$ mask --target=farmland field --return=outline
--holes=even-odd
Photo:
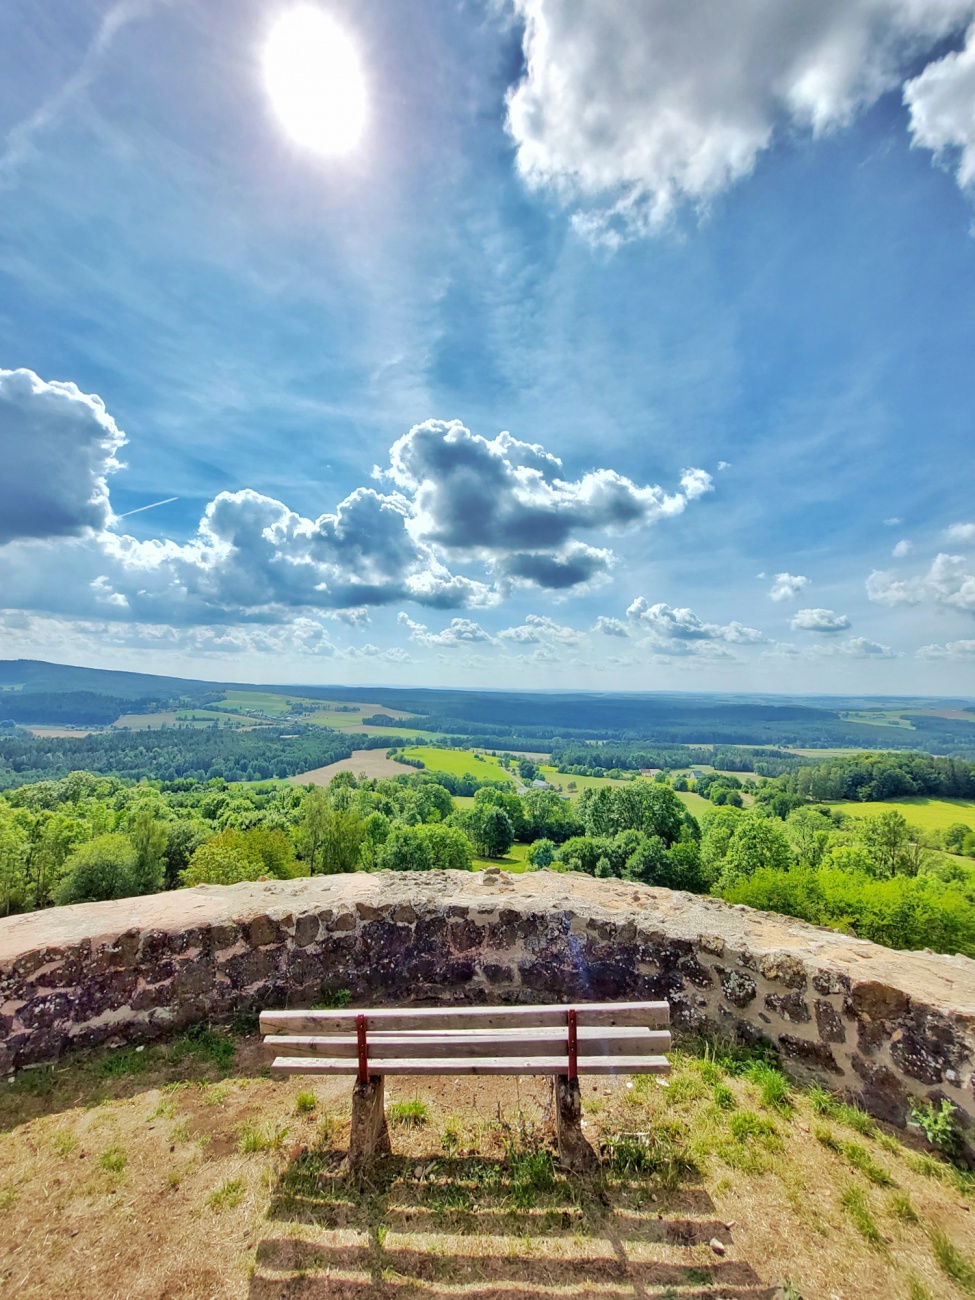
[[[415,769],[387,758],[383,749],[353,751],[349,758],[287,778],[296,785],[314,784],[324,786],[329,784],[334,776],[343,771],[351,772],[357,776],[363,773],[370,778],[382,779],[399,775],[407,775]]]
[[[478,754],[470,750],[460,749],[417,746],[404,749],[404,757],[421,760],[428,770],[445,772],[459,777],[470,774],[492,780],[504,779],[511,780],[511,776],[502,769],[496,756]]]
[[[177,722],[177,714],[173,711],[146,714],[125,714],[116,719],[112,727],[118,729],[127,728],[133,730],[149,730],[158,729],[164,726],[175,726]]]
[[[975,801],[929,799],[924,797],[894,801],[863,802],[855,801],[830,802],[827,806],[856,817],[874,817],[890,811],[898,811],[912,824],[928,831],[941,831],[955,823],[963,823],[975,830]]]

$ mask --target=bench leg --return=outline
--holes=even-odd
[[[353,1093],[351,1129],[349,1144],[348,1167],[351,1173],[360,1172],[375,1154],[388,1153],[391,1149],[384,1108],[384,1076],[370,1076],[366,1083],[356,1082]]]
[[[554,1105],[558,1143],[561,1163],[568,1172],[583,1174],[595,1172],[598,1167],[598,1157],[581,1131],[581,1094],[578,1079],[570,1079],[565,1074],[554,1078]]]

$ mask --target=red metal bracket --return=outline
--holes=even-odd
[[[367,1050],[366,1025],[366,1016],[359,1013],[356,1017],[357,1047],[358,1051],[358,1081],[363,1084],[367,1082],[369,1077]]]
[[[570,1008],[567,1013],[568,1029],[568,1080],[577,1080],[578,1072],[577,1012],[575,1008]]]

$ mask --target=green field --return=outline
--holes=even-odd
[[[559,773],[555,767],[547,765],[541,765],[540,770],[542,778],[555,788],[570,794],[577,794],[588,788],[597,788],[603,786],[617,787],[626,783],[610,777],[600,777],[584,776]],[[574,789],[569,788],[574,782]]]
[[[496,859],[474,856],[473,861],[474,870],[482,870],[494,867],[498,867],[506,871],[521,873],[533,870],[527,859],[530,844],[525,843],[514,843],[505,857]]]
[[[403,750],[405,758],[421,760],[427,769],[433,771],[442,771],[459,777],[470,774],[491,780],[506,779],[511,781],[511,776],[502,769],[496,756],[476,754],[472,750],[421,746],[416,746]]]
[[[692,792],[683,792],[677,791],[677,796],[685,806],[695,817],[699,817],[706,811],[716,806],[702,796]]]
[[[890,811],[900,812],[910,823],[927,831],[941,831],[955,823],[963,823],[975,830],[975,801],[930,799],[924,797],[894,801],[863,802],[855,801],[841,801],[829,803],[827,807],[840,809],[845,813],[857,817],[874,817]]]

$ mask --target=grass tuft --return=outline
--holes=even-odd
[[[127,1155],[123,1148],[117,1145],[112,1145],[104,1150],[99,1159],[100,1168],[112,1174],[121,1174],[125,1168],[127,1163]]]
[[[870,1211],[865,1194],[862,1189],[851,1184],[841,1193],[840,1203],[847,1213],[856,1229],[869,1244],[879,1249],[886,1249],[886,1244]]]
[[[272,1124],[258,1125],[248,1123],[241,1126],[237,1134],[237,1148],[240,1153],[245,1154],[261,1152],[280,1149],[289,1130],[287,1126],[279,1128]]]
[[[391,1123],[411,1127],[418,1127],[426,1125],[429,1119],[429,1106],[417,1097],[406,1101],[394,1103],[387,1107],[387,1118]]]
[[[896,1191],[889,1195],[887,1203],[889,1212],[895,1217],[906,1223],[917,1223],[919,1219],[908,1194],[904,1192]]]
[[[309,1114],[317,1108],[317,1098],[314,1093],[307,1091],[302,1091],[297,1094],[295,1098],[295,1113],[298,1115],[304,1115]]]
[[[225,1182],[208,1196],[207,1205],[216,1212],[235,1208],[240,1204],[244,1197],[246,1189],[242,1179],[233,1179]]]
[[[760,1089],[762,1105],[769,1109],[773,1109],[784,1115],[792,1114],[793,1104],[788,1081],[780,1070],[762,1060],[749,1063],[742,1072],[745,1077]]]
[[[943,1231],[935,1229],[931,1232],[930,1237],[933,1254],[940,1268],[950,1278],[969,1296],[975,1297],[975,1266],[961,1253]]]

